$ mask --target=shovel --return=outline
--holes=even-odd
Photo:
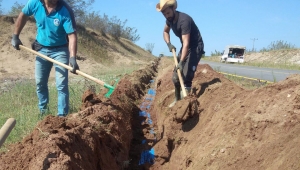
[[[105,97],[109,98],[112,93],[113,93],[114,89],[114,87],[100,80],[85,73],[79,70],[76,70],[75,72],[80,75],[93,81],[103,86],[108,89],[108,91],[105,95]],[[65,68],[71,71],[73,68],[65,64],[59,62],[50,58],[47,56],[37,52],[29,48],[22,45],[19,45],[20,48],[26,50],[35,54],[49,61]]]
[[[11,131],[14,127],[16,123],[16,120],[13,118],[9,118],[6,122],[2,127],[0,130],[0,148],[4,142],[9,135]]]
[[[179,69],[177,69],[178,77],[179,77],[180,85],[182,90],[183,96],[183,98],[187,96],[187,95],[183,81],[181,73]],[[173,48],[172,51],[175,63],[175,67],[177,67],[178,63],[175,51]]]

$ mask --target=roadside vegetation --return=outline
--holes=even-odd
[[[122,21],[115,16],[109,17],[109,16],[105,14],[101,15],[99,12],[93,11],[90,12],[89,10],[91,6],[94,2],[94,0],[86,0],[88,1],[80,0],[66,0],[67,3],[71,6],[74,11],[75,16],[77,24],[83,26],[87,28],[90,28],[97,32],[100,32],[103,36],[107,35],[111,35],[113,37],[117,40],[121,38],[125,38],[133,42],[139,41],[140,37],[137,29],[133,27],[126,26],[127,20],[123,21]],[[7,13],[6,15],[13,16],[17,16],[22,10],[22,8],[26,5],[18,2],[15,2],[13,6],[11,8]],[[2,12],[4,10],[0,8],[0,14],[6,14]],[[0,6],[1,4],[1,0],[0,2]]]
[[[267,85],[271,83],[270,82],[264,81],[260,81],[256,80],[246,79],[245,77],[241,77],[237,75],[235,75],[225,74],[224,76],[228,79],[234,82],[238,85],[246,89],[256,89]]]

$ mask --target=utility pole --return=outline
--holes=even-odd
[[[256,40],[259,40],[256,38],[252,38],[254,39],[250,39],[253,41],[253,45],[252,52],[254,52],[254,44]]]

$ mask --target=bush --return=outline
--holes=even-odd
[[[151,55],[154,48],[154,43],[148,43],[144,46],[146,46],[145,49],[147,51],[151,53]]]
[[[215,50],[215,52],[211,52],[211,56],[221,56],[222,54],[222,52]]]
[[[10,12],[9,10],[8,15],[12,16],[16,16],[20,14],[22,10],[25,5],[24,4],[20,4],[17,2],[15,2],[13,6],[12,5]]]
[[[80,0],[66,0],[66,1],[70,6],[73,9],[74,13],[77,23],[84,26],[100,32],[104,35],[109,34],[116,39],[123,38],[130,40],[133,42],[139,41],[140,37],[137,33],[137,29],[133,27],[130,27],[126,26],[127,20],[123,21],[122,21],[115,16],[114,16],[110,18],[105,14],[104,13],[102,17],[98,12],[92,11],[94,12],[89,12],[88,10],[90,6],[94,3],[94,0],[86,0],[88,1]],[[9,10],[9,15],[14,16],[19,14],[22,10],[22,9],[25,5],[15,2],[10,11]],[[0,15],[2,11],[0,7]],[[0,0],[0,5],[2,1],[3,0]]]
[[[0,0],[0,16],[3,12],[3,11],[1,7],[2,5],[2,0]]]
[[[260,52],[264,52],[276,50],[287,49],[294,49],[296,48],[294,44],[293,46],[291,43],[284,42],[283,40],[279,40],[279,41],[270,42],[272,43],[266,48],[265,47],[260,50]]]

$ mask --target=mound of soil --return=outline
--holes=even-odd
[[[132,137],[132,129],[131,125],[135,122],[132,118],[133,113],[138,113],[139,109],[135,104],[144,95],[150,81],[153,77],[159,60],[156,60],[143,69],[135,72],[131,75],[126,75],[119,83],[109,99],[105,99],[102,94],[95,95],[91,90],[87,90],[82,97],[82,111],[63,118],[48,116],[38,124],[34,131],[21,142],[11,145],[8,152],[0,155],[0,169],[75,169],[98,169],[108,170],[121,169],[128,167],[129,161],[129,153]]]
[[[125,76],[119,83],[110,99],[103,98],[103,94],[95,94],[91,91],[86,91],[82,98],[82,111],[70,115],[66,118],[61,118],[49,116],[39,123],[35,130],[21,142],[11,146],[9,152],[0,155],[0,169],[107,169],[111,170],[118,169],[208,169],[250,169],[300,169],[300,134],[300,75],[292,75],[283,81],[253,90],[246,90],[227,79],[223,75],[216,72],[208,65],[198,65],[194,80],[191,94],[178,102],[171,108],[167,107],[174,99],[174,89],[171,79],[174,64],[172,58],[160,58],[149,64],[145,69],[137,70],[133,74]],[[141,100],[150,86],[150,80],[155,80],[156,95],[149,110],[153,122],[152,126],[155,131],[155,140],[149,138],[149,128],[142,126],[139,116]],[[151,165],[138,164],[144,148],[140,147],[141,139],[145,140],[144,144],[148,144],[147,148],[155,149],[155,162]]]
[[[173,100],[174,93],[172,89],[171,74],[172,69],[166,71],[166,66],[170,65],[171,61],[162,60],[159,71],[156,99],[154,103],[152,114],[156,114],[157,118],[158,134],[163,134],[160,138],[159,142],[154,146],[156,154],[156,163],[149,169],[231,169],[300,169],[300,165],[299,161],[300,155],[300,123],[299,125],[300,117],[300,75],[294,75],[287,78],[286,80],[254,90],[245,90],[222,76],[207,65],[199,65],[193,83],[193,91],[191,95],[178,102],[172,109],[167,107]]]

